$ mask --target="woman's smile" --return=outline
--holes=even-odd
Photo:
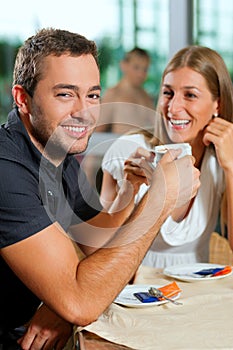
[[[209,123],[216,110],[218,102],[213,100],[212,96],[209,90],[206,82],[202,75],[192,69],[187,67],[183,67],[173,71],[168,72],[164,77],[160,99],[160,108],[162,113],[169,138],[174,142],[187,142],[192,143],[198,135],[202,134],[204,129]]]

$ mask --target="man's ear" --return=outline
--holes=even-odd
[[[12,89],[12,94],[15,102],[17,106],[22,113],[27,114],[31,111],[29,111],[28,101],[29,97],[24,88],[20,85],[15,85]]]

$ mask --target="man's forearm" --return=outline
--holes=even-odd
[[[77,271],[77,284],[83,291],[83,297],[82,304],[85,305],[85,317],[91,317],[84,322],[91,322],[101,314],[115,298],[133,276],[154,239],[164,219],[160,216],[154,223],[152,216],[147,212],[146,207],[147,198],[145,197],[140,205],[135,209],[134,213],[130,218],[126,225],[120,229],[113,239],[103,248],[96,251],[96,252],[80,262]],[[98,303],[93,308],[93,299],[97,299]],[[138,216],[141,219],[137,221]],[[85,292],[88,287],[88,293]],[[140,225],[140,220],[142,221]]]
[[[90,291],[86,297],[83,293],[82,305],[85,305],[85,322],[99,316],[105,309],[115,298],[125,285],[132,277],[137,269],[156,236],[162,224],[174,208],[174,207],[183,205],[195,195],[200,184],[198,170],[193,172],[192,163],[190,158],[184,158],[172,163],[166,163],[155,170],[154,177],[149,190],[142,200],[124,224],[112,237],[105,245],[104,248],[99,249],[93,254],[80,262],[77,269],[77,284],[85,293],[86,287]],[[93,308],[92,298],[98,298],[98,304]]]

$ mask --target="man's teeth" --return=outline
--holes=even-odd
[[[70,131],[80,133],[85,131],[85,127],[71,126],[64,126],[64,128]]]
[[[185,125],[189,123],[191,121],[187,120],[182,120],[178,119],[180,120],[176,119],[170,119],[170,122],[174,125]]]

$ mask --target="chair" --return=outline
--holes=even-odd
[[[212,263],[220,264],[225,265],[233,265],[233,253],[230,247],[229,243],[227,239],[216,232],[213,232],[210,239],[209,252],[209,262]]]

